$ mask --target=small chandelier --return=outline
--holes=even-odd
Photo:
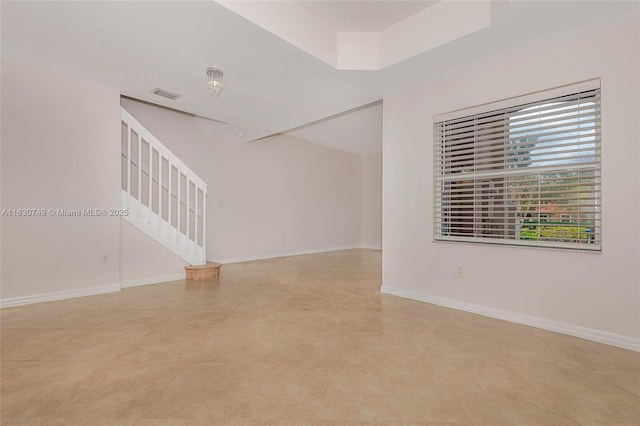
[[[211,96],[215,95],[217,98],[223,89],[223,85],[222,81],[223,75],[223,70],[219,68],[215,67],[209,67],[206,71],[208,79],[207,85],[210,92]]]

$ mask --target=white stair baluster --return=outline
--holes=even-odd
[[[186,220],[185,243],[185,250],[188,250],[188,242],[190,239],[190,185],[188,173],[189,172],[185,171],[186,191]]]
[[[167,157],[168,161],[168,218],[167,223],[168,221],[167,232],[167,237],[171,237],[172,221],[172,201],[173,197],[172,184],[172,177],[173,173],[172,172],[173,168],[170,156]]]
[[[157,228],[159,232],[161,230],[162,218],[162,209],[163,177],[163,156],[162,151],[158,150],[159,165],[158,172],[159,193],[158,194],[158,207]]]
[[[207,198],[206,189],[204,186],[202,190],[203,194],[203,204],[202,215],[203,219],[202,230],[202,241],[201,258],[201,262],[206,263],[205,247],[206,237],[205,227],[206,219],[206,202]]]
[[[132,151],[131,142],[131,133],[132,131],[130,123],[129,125],[129,120],[125,120],[127,127],[127,171],[126,169],[127,177],[127,192],[126,190],[128,196],[126,206],[129,211],[131,207],[131,173],[132,159],[131,155]]]
[[[150,225],[151,222],[151,218],[153,202],[152,203],[153,185],[153,148],[151,142],[151,138],[149,138],[149,151],[148,174],[149,181],[148,194],[148,208],[147,221]]]
[[[194,182],[194,237],[194,241],[193,254],[197,256],[198,228],[198,187],[195,181]]]
[[[138,176],[137,181],[137,216],[141,216],[141,204],[142,194],[141,196],[142,189],[141,185],[142,179],[142,166],[141,162],[142,154],[142,137],[139,129],[137,129],[137,140],[138,142],[137,161]]]
[[[181,180],[182,182],[181,175],[181,170],[177,167],[177,208],[176,239],[176,243],[180,244],[179,238],[181,231]]]

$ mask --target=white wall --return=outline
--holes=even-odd
[[[184,267],[189,264],[125,220],[121,220],[120,227],[120,282],[123,287],[127,286],[161,282],[172,280],[182,279],[185,274]]]
[[[382,249],[382,153],[362,156],[362,246],[369,248]]]
[[[257,142],[248,142],[240,138],[232,142],[222,142],[211,136],[211,130],[220,125],[211,121],[192,117],[123,99],[123,106],[205,181],[208,185],[207,224],[207,259],[222,262],[310,251],[361,246],[361,221],[362,203],[361,194],[362,164],[359,156],[287,136],[279,136]]]
[[[119,207],[119,95],[118,91],[3,61],[2,66],[1,193],[3,208],[88,209]],[[18,298],[47,294],[52,298],[119,289],[118,241],[119,219],[114,217],[47,217],[2,217],[2,269],[0,298],[3,304],[16,302]],[[102,255],[110,256],[110,264],[102,265]]]
[[[488,313],[513,313],[512,319],[525,320],[524,315],[535,317],[532,321],[573,332],[640,349],[639,244],[638,162],[640,70],[638,22],[636,18],[561,40],[550,39],[501,54],[493,51],[491,57],[398,92],[384,98],[383,187],[383,290]],[[603,251],[597,254],[566,251],[433,242],[432,190],[433,186],[433,154],[432,119],[437,114],[594,78],[602,78]],[[464,278],[455,278],[455,264],[464,265]]]

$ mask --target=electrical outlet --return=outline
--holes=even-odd
[[[457,278],[458,277],[462,278],[464,275],[464,266],[461,264],[456,264],[455,270],[455,274]]]
[[[101,259],[101,263],[102,265],[106,265],[110,264],[110,256],[108,255],[103,255]]]
[[[283,236],[281,236],[281,243],[284,244],[285,242],[285,237]]]

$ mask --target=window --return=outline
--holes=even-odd
[[[601,250],[600,80],[586,82],[434,117],[435,166],[434,171],[434,240],[508,244],[593,250]]]

